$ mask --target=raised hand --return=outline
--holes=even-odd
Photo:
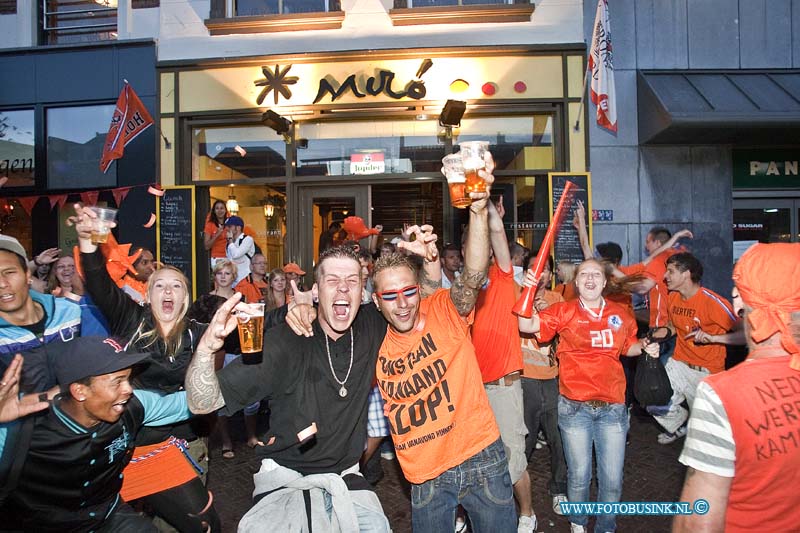
[[[237,292],[218,308],[211,320],[206,331],[198,344],[198,351],[203,345],[206,352],[216,352],[222,348],[225,338],[236,328],[237,322],[235,311],[247,309],[247,304],[241,302],[242,294]]]
[[[294,296],[288,307],[288,312],[286,318],[286,322],[295,334],[307,337],[313,336],[313,331],[312,324],[318,314],[313,306],[314,290],[303,292],[299,291],[295,281],[291,280],[290,282]]]
[[[20,354],[16,354],[0,380],[0,423],[6,423],[39,411],[46,409],[49,405],[49,402],[40,400],[39,395],[26,395],[19,399],[19,383],[22,369],[23,359]]]
[[[50,248],[43,251],[35,257],[35,263],[39,266],[44,265],[51,264],[57,260],[61,254],[61,250],[58,248]]]
[[[433,226],[425,224],[421,226],[415,225],[409,226],[404,230],[409,236],[414,235],[415,240],[404,240],[398,243],[397,248],[422,257],[427,261],[431,262],[438,259],[438,251],[435,244],[439,238],[433,231]]]

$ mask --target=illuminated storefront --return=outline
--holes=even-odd
[[[370,226],[383,225],[386,240],[398,235],[406,223],[433,223],[443,243],[458,241],[466,213],[451,208],[445,183],[440,171],[442,157],[453,152],[458,141],[489,140],[497,164],[495,194],[503,196],[509,237],[536,249],[548,219],[547,171],[586,171],[587,141],[585,132],[572,127],[578,117],[584,69],[584,46],[414,50],[269,57],[198,63],[174,62],[159,64],[161,130],[172,146],[161,146],[160,161],[162,185],[195,185],[199,223],[215,199],[235,199],[239,214],[252,229],[272,268],[292,260],[308,271],[315,262],[319,237],[331,223],[357,214]],[[458,126],[446,126],[454,117],[442,112],[447,100],[466,101],[466,111]]]

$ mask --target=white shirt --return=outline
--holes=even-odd
[[[227,245],[226,255],[228,259],[232,261],[237,267],[237,276],[234,285],[246,277],[250,274],[250,260],[255,253],[255,245],[252,237],[242,234]]]

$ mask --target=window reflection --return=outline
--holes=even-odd
[[[192,180],[236,180],[248,178],[276,177],[286,175],[286,145],[282,137],[267,127],[259,126],[193,128],[192,133]]]
[[[485,140],[490,142],[490,150],[494,158],[497,170],[552,169],[555,165],[553,146],[553,116],[549,114],[539,114],[531,116],[463,119],[459,132],[457,142]]]
[[[393,5],[393,9],[428,7],[464,5],[480,5],[503,4],[511,4],[530,3],[526,0],[394,0]]]
[[[43,26],[48,44],[57,44],[91,42],[117,39],[117,0],[45,0],[42,18]]]
[[[440,173],[441,161],[445,154],[444,146],[437,137],[438,125],[435,120],[398,120],[390,121],[329,122],[325,123],[301,124],[298,136],[308,139],[308,148],[297,152],[297,175],[339,175],[424,172]]]
[[[34,110],[20,110],[0,112],[0,177],[9,178],[4,187],[25,187],[34,185]]]
[[[340,11],[340,0],[236,0],[235,12],[235,16],[256,16],[280,14]]]
[[[46,114],[48,187],[54,189],[90,187],[116,187],[117,163],[113,163],[105,175],[99,168],[99,162],[105,139],[115,107],[114,105],[102,105],[64,108],[49,108]]]

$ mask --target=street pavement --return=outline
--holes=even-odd
[[[647,414],[635,411],[631,420],[630,443],[627,447],[622,501],[635,502],[657,501],[661,502],[678,501],[686,468],[676,461],[683,445],[683,439],[668,445],[659,445],[656,440],[660,428]],[[214,494],[215,505],[221,517],[224,532],[234,532],[241,516],[249,509],[253,489],[252,474],[258,470],[259,464],[252,450],[244,444],[242,419],[240,415],[231,420],[231,431],[235,439],[235,459],[222,459],[219,441],[212,438],[209,486]],[[397,461],[381,460],[386,475],[377,485],[376,490],[394,533],[409,533],[411,529],[411,510],[408,485],[404,480]],[[548,450],[544,448],[536,451],[528,469],[531,476],[534,509],[538,518],[538,532],[569,532],[568,518],[553,513],[547,487],[550,474]],[[671,517],[657,516],[619,516],[617,520],[618,532],[666,532],[670,530]],[[592,488],[592,499],[595,499],[596,481]],[[272,533],[267,523],[264,532]]]

